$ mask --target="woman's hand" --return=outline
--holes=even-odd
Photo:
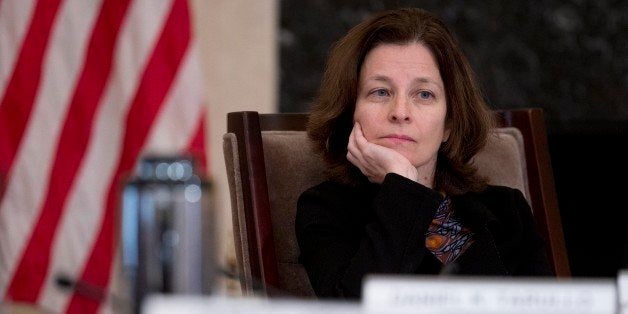
[[[382,183],[386,174],[391,173],[395,173],[417,182],[418,182],[418,172],[408,159],[398,152],[392,149],[369,142],[364,136],[360,124],[356,122],[349,137],[347,159],[354,165],[373,183]]]

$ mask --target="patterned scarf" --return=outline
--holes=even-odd
[[[441,203],[430,225],[426,234],[426,248],[434,254],[443,265],[446,265],[453,261],[473,243],[473,238],[474,234],[467,228],[463,226],[459,220],[453,213],[451,209],[451,200],[447,197]]]

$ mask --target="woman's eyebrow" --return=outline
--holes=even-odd
[[[428,77],[417,77],[419,78],[415,78],[414,81],[415,83],[428,84],[432,84],[436,86],[441,89],[443,89],[443,88],[442,84],[441,84],[435,80],[432,79]]]
[[[376,76],[371,76],[366,78],[366,80],[373,80],[375,81],[388,82],[392,80],[387,76],[383,75],[374,75]]]

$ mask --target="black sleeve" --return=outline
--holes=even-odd
[[[348,193],[342,196],[342,190],[324,189],[310,189],[302,194],[298,202],[296,222],[296,233],[301,255],[300,259],[306,270],[313,288],[319,297],[360,297],[363,276],[370,273],[409,273],[414,271],[421,262],[425,249],[425,233],[434,214],[442,199],[438,193],[420,184],[395,174],[387,174],[377,194],[373,197],[370,205],[354,198],[361,196]],[[356,227],[353,221],[363,219],[358,215],[372,211],[372,220]],[[373,208],[355,208],[369,206]],[[367,199],[369,195],[361,195]]]
[[[517,212],[522,223],[522,238],[526,248],[525,253],[521,255],[522,260],[514,274],[520,276],[552,276],[553,272],[550,267],[546,252],[545,241],[539,232],[530,207],[522,193],[518,190],[515,190],[515,203]]]

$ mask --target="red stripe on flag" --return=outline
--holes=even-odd
[[[40,82],[43,58],[49,42],[51,29],[60,5],[61,0],[40,0],[37,4],[27,33],[22,44],[21,50],[3,97],[0,103],[0,177],[4,177],[5,182],[9,181],[8,176],[29,119]],[[0,201],[2,200],[4,189],[0,184]]]
[[[196,167],[200,173],[204,177],[209,175],[208,161],[207,158],[205,142],[206,128],[206,111],[204,107],[200,111],[200,116],[196,130],[193,137],[188,145],[186,150],[194,157],[196,163]]]
[[[119,198],[123,175],[132,171],[146,140],[147,136],[171,86],[181,62],[189,45],[191,35],[189,14],[186,0],[175,0],[161,35],[144,73],[136,95],[126,119],[126,125],[123,148],[113,180],[108,190],[107,201],[102,224],[97,238],[80,280],[82,282],[106,289],[109,283],[117,236],[115,232],[116,216],[120,201]],[[67,312],[72,313],[92,313],[97,311],[99,305],[97,301],[74,294],[68,305]]]
[[[37,300],[48,271],[52,244],[64,207],[69,192],[73,184],[77,172],[82,162],[90,137],[94,116],[110,74],[115,44],[120,28],[129,4],[129,0],[117,0],[115,1],[105,1],[102,6],[89,43],[83,69],[75,90],[62,131],[59,141],[48,185],[47,195],[35,227],[24,252],[7,291],[7,298],[22,301],[33,302]]]

